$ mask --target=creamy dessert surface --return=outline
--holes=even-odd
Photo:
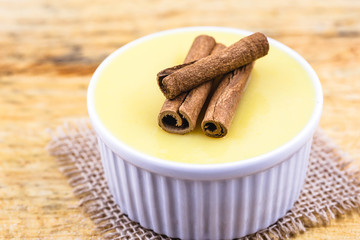
[[[156,74],[162,69],[182,63],[195,37],[200,34],[207,34],[212,36],[219,42],[230,45],[244,36],[235,33],[216,31],[193,31],[191,32],[179,32],[147,39],[146,41],[138,42],[120,53],[101,73],[96,85],[95,94],[95,105],[96,111],[102,123],[114,136],[127,145],[143,153],[166,160],[187,163],[206,164],[232,162],[254,157],[269,152],[282,145],[296,136],[306,124],[310,118],[315,106],[315,90],[308,74],[298,62],[286,53],[271,44],[268,55],[256,61],[249,83],[239,105],[232,124],[227,135],[221,139],[206,137],[198,125],[194,131],[184,135],[170,134],[158,127],[157,118],[162,105],[165,98],[156,83]]]

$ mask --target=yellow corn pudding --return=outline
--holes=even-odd
[[[156,82],[156,75],[160,70],[182,63],[195,37],[201,34],[206,34],[214,37],[219,42],[228,46],[245,36],[239,33],[224,31],[215,31],[197,30],[187,32],[175,31],[168,34],[158,34],[138,40],[122,48],[113,55],[108,64],[100,73],[95,87],[94,98],[96,112],[103,124],[111,134],[128,146],[142,153],[165,160],[184,163],[205,164],[225,163],[244,160],[272,151],[295,137],[305,126],[313,113],[315,105],[315,89],[309,74],[300,63],[287,53],[270,43],[270,49],[268,55],[257,60],[252,71],[248,85],[243,95],[228,133],[224,138],[211,138],[204,135],[198,123],[194,131],[184,135],[173,134],[166,132],[159,127],[157,120],[159,112],[165,99]]]

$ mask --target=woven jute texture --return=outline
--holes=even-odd
[[[305,183],[299,198],[291,210],[274,224],[254,234],[247,236],[241,239],[285,239],[295,236],[310,227],[325,225],[331,220],[344,213],[360,209],[360,190],[359,171],[350,168],[351,160],[336,146],[332,142],[322,131],[318,130],[314,137],[309,166]],[[137,223],[130,220],[119,208],[115,202],[107,186],[97,146],[97,138],[87,120],[63,124],[52,132],[52,139],[48,146],[48,150],[56,159],[63,174],[68,177],[69,183],[74,189],[74,194],[79,197],[80,201],[79,205],[94,222],[104,238],[111,239],[170,239],[142,227]]]

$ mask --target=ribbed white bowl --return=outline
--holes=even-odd
[[[133,220],[138,222],[145,227],[165,235],[187,239],[228,239],[241,237],[259,230],[268,226],[284,215],[292,206],[298,197],[305,178],[313,133],[317,127],[321,115],[322,105],[322,90],[319,80],[310,65],[300,56],[292,50],[277,41],[269,39],[270,44],[275,45],[296,59],[310,75],[316,91],[316,100],[314,113],[308,123],[300,133],[287,143],[275,150],[254,158],[232,163],[206,165],[184,164],[158,159],[136,151],[115,138],[104,126],[97,115],[94,105],[94,91],[96,82],[101,71],[124,49],[131,46],[133,42],[116,51],[101,64],[95,73],[90,83],[88,91],[88,109],[90,118],[98,137],[99,146],[106,177],[110,190],[121,210]],[[192,31],[208,29],[214,31],[230,31],[247,35],[251,33],[235,29],[211,27],[193,27],[166,31],[148,36],[135,41],[145,41],[149,38],[178,31]]]
[[[106,176],[110,190],[119,206],[132,220],[139,222],[142,226],[170,236],[186,239],[229,239],[246,235],[255,232],[272,224],[288,210],[292,207],[300,192],[306,173],[311,144],[310,140],[303,145],[296,153],[283,162],[264,171],[246,176],[215,181],[203,180],[190,180],[160,175],[134,165],[114,153],[103,141],[99,140],[100,151]]]

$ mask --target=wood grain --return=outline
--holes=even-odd
[[[263,32],[293,48],[308,60],[320,77],[324,91],[324,109],[320,125],[338,144],[354,158],[356,166],[360,166],[360,114],[356,114],[360,106],[360,20],[360,2],[351,0],[314,1],[310,0],[294,1],[279,0],[271,1],[190,1],[140,0],[132,1],[68,0],[58,1],[36,0],[20,1],[0,0],[0,207],[0,239],[61,238],[95,239],[99,238],[92,222],[81,212],[66,180],[58,170],[54,161],[44,149],[50,137],[45,129],[54,127],[68,119],[86,116],[86,90],[91,75],[102,60],[113,51],[129,41],[153,32],[178,27],[202,25],[226,26]],[[334,221],[327,227],[313,228],[295,239],[360,239],[360,215],[353,214]]]

